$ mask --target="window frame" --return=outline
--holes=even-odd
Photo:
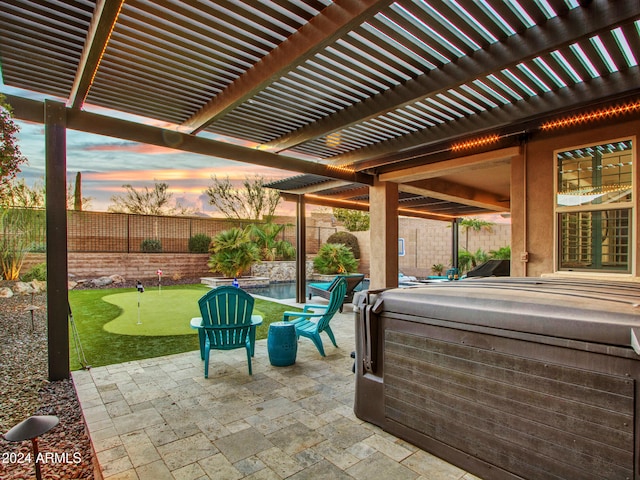
[[[635,275],[635,268],[637,249],[635,242],[636,235],[637,213],[638,169],[636,168],[637,150],[636,135],[628,135],[620,138],[596,141],[574,146],[560,148],[553,150],[553,169],[554,187],[553,191],[554,221],[554,272],[561,273],[574,273],[604,275],[617,275],[624,276]],[[617,203],[589,204],[570,206],[559,206],[558,199],[560,174],[559,169],[558,154],[566,151],[582,149],[610,143],[624,142],[631,141],[631,201]],[[562,227],[561,222],[562,214],[571,213],[580,213],[601,211],[624,210],[629,211],[628,238],[628,255],[627,268],[623,270],[611,268],[561,267],[562,251]],[[593,244],[589,244],[592,249]]]

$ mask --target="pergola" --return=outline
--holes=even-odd
[[[397,281],[397,214],[452,221],[463,215],[510,211],[510,162],[530,137],[558,134],[550,126],[559,121],[578,129],[582,118],[605,122],[610,116],[599,114],[607,108],[619,115],[637,115],[639,102],[640,3],[636,1],[568,0],[443,1],[409,0],[214,0],[203,2],[192,0],[6,0],[0,10],[0,59],[4,84],[19,90],[8,97],[17,118],[46,124],[50,378],[68,377],[66,232],[65,219],[66,129],[73,129],[300,173],[277,186],[304,211],[304,203],[370,209],[372,216],[372,244],[393,260],[372,269],[372,281],[382,285]]]

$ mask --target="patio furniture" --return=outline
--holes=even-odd
[[[199,334],[201,357],[204,361],[204,377],[208,379],[208,373],[210,350],[229,350],[241,348],[246,348],[249,375],[252,374],[251,358],[254,354],[255,334],[255,327],[263,322],[261,317],[252,315],[254,300],[252,296],[240,288],[229,286],[221,286],[206,293],[198,302],[202,317],[198,326],[198,318],[191,319],[191,327],[199,329]]]
[[[334,335],[330,327],[329,323],[341,306],[344,300],[347,286],[347,280],[342,275],[337,281],[331,292],[328,305],[305,305],[303,312],[284,312],[283,321],[292,323],[295,327],[297,337],[303,336],[311,339],[322,356],[326,356],[324,350],[320,334],[323,330],[329,337],[335,347],[337,347]]]
[[[276,366],[288,366],[295,363],[297,351],[297,338],[295,324],[288,322],[272,322],[269,327],[267,343],[268,353],[271,365]]]
[[[339,307],[339,311],[342,312],[344,303],[352,303],[355,289],[364,279],[364,274],[350,274],[346,275],[339,275],[334,278],[332,282],[309,283],[309,299],[310,301],[313,295],[319,296],[326,299],[329,299],[332,291],[335,287],[340,278],[346,279],[347,283],[345,295],[343,300]]]

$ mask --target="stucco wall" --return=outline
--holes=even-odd
[[[615,125],[586,125],[570,130],[560,130],[553,135],[531,140],[524,148],[523,157],[512,162],[512,227],[513,251],[512,274],[517,275],[537,276],[555,273],[555,259],[556,237],[554,230],[554,150],[562,149],[603,142],[638,135],[640,131],[640,120],[621,122],[617,120]],[[635,197],[636,208],[633,219],[634,228],[632,240],[637,249],[639,234],[638,223],[638,200],[636,192]],[[634,158],[635,182],[639,184],[637,158]],[[638,258],[635,254],[633,271],[636,278],[638,274]],[[528,252],[528,263],[521,262],[519,258],[522,252]],[[638,140],[634,138],[634,151],[638,149]]]

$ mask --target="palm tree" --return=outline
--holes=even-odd
[[[253,224],[250,228],[250,234],[252,239],[261,251],[262,259],[270,261],[280,258],[287,260],[295,257],[295,250],[291,243],[285,240],[277,240],[277,237],[285,227],[285,225],[279,225],[272,223],[267,223],[263,224]]]
[[[222,232],[213,238],[212,254],[209,260],[208,265],[213,272],[219,272],[229,278],[236,278],[241,276],[251,265],[260,261],[260,251],[256,244],[251,241],[249,227],[243,230],[238,228],[233,228]]]
[[[492,232],[492,226],[495,225],[491,222],[475,218],[466,218],[461,220],[459,224],[461,228],[462,228],[466,235],[465,242],[465,250],[468,250],[468,245],[469,229],[478,232],[484,230],[490,233]]]

